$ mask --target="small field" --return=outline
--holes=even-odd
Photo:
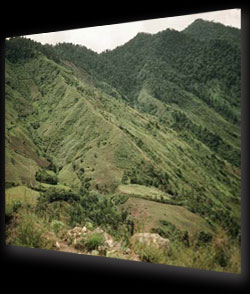
[[[10,213],[12,211],[14,203],[28,204],[32,206],[35,206],[38,196],[39,198],[40,193],[29,188],[25,186],[16,186],[18,187],[14,187],[6,189],[5,192],[6,206],[5,204],[6,210],[6,214]]]
[[[119,185],[119,187],[117,189],[117,193],[125,194],[126,195],[133,196],[146,199],[157,200],[163,199],[164,200],[169,200],[171,196],[154,187],[148,187],[141,185],[133,184],[129,184],[131,185]]]
[[[173,224],[179,229],[183,231],[187,230],[191,237],[200,231],[204,230],[208,232],[212,232],[206,223],[204,219],[197,215],[189,211],[185,208],[180,206],[174,205],[170,205],[134,197],[130,197],[125,204],[126,206],[131,207],[132,215],[137,219],[141,230],[145,232],[149,232],[152,228],[156,228],[161,226],[160,220],[167,221]]]

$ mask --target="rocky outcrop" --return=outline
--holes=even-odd
[[[114,240],[112,236],[100,228],[94,228],[88,225],[81,227],[77,226],[69,230],[65,233],[64,238],[61,242],[56,242],[55,247],[57,250],[75,252],[81,254],[86,254],[104,256],[108,257],[140,261],[140,257],[136,250],[134,250],[134,245],[138,242],[149,246],[153,246],[157,248],[169,251],[169,239],[163,238],[159,235],[154,233],[137,233],[133,235],[132,240],[131,238],[132,243],[130,248],[124,248],[121,243]],[[102,244],[92,250],[88,250],[85,244],[86,240],[94,234],[100,234],[103,236],[103,240]]]
[[[89,226],[79,227],[77,226],[67,232],[64,242],[65,240],[69,245],[73,245],[75,249],[79,250],[84,254],[98,255],[110,257],[114,257],[123,258],[131,252],[128,248],[124,253],[121,249],[122,247],[120,243],[115,241],[112,237],[112,236],[107,233],[100,228],[99,227],[94,229],[93,228],[89,228]],[[88,239],[92,234],[100,234],[102,235],[104,240],[103,244],[99,246],[94,250],[88,251],[84,245],[84,241]]]
[[[132,240],[134,244],[137,242],[144,244],[148,246],[152,246],[152,245],[160,249],[169,250],[169,240],[160,236],[159,234],[153,233],[136,233],[135,235],[134,233]]]

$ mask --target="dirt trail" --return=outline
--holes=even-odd
[[[57,243],[59,244],[60,248],[56,250],[58,251],[71,253],[82,254],[88,254],[86,253],[81,251],[74,248],[75,247],[70,247],[66,242],[62,241],[58,241]]]

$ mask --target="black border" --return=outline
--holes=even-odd
[[[99,289],[103,291],[120,291],[149,290],[149,286],[154,286],[154,290],[169,291],[189,290],[196,291],[221,293],[227,291],[234,291],[238,293],[246,292],[249,285],[249,229],[247,221],[249,214],[249,205],[247,179],[249,173],[248,146],[248,100],[249,92],[247,88],[249,81],[249,49],[248,45],[249,23],[249,12],[246,6],[238,1],[214,4],[210,1],[201,1],[192,5],[183,1],[170,5],[161,0],[160,4],[148,1],[135,3],[115,2],[96,2],[85,4],[61,2],[53,6],[42,2],[23,4],[20,0],[19,4],[11,3],[9,8],[5,7],[6,18],[1,18],[0,28],[1,32],[0,47],[1,60],[0,67],[1,94],[0,107],[0,120],[1,135],[4,135],[4,41],[6,37],[86,27],[173,16],[236,8],[241,8],[242,12],[242,204],[242,271],[240,275],[224,273],[220,273],[194,269],[152,264],[101,257],[85,256],[46,250],[17,247],[4,245],[4,136],[1,136],[1,181],[0,214],[1,222],[0,233],[2,276],[3,285],[11,288],[15,285],[19,290],[32,287],[34,291],[51,290],[50,283],[57,288],[80,289],[77,291],[95,291]]]

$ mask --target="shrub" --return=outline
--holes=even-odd
[[[55,185],[57,184],[58,180],[58,179],[56,175],[49,174],[46,170],[39,170],[41,171],[37,171],[35,176],[37,181],[50,184]]]
[[[161,236],[165,238],[167,238],[171,240],[183,241],[183,233],[173,224],[165,220],[160,220],[160,222],[162,225],[162,226],[157,228],[153,228],[152,231],[153,233],[157,233]]]
[[[62,189],[58,189],[52,188],[54,189],[50,189],[45,192],[42,193],[38,200],[41,202],[45,202],[44,201],[51,203],[51,202],[62,201],[78,201],[80,198],[77,194],[71,191],[67,191]]]
[[[216,262],[222,267],[226,267],[228,265],[229,259],[229,258],[226,253],[222,248],[218,248],[216,252],[215,259]]]
[[[17,184],[12,182],[5,182],[5,189],[6,189],[17,186]]]
[[[189,234],[187,230],[186,230],[183,235],[183,239],[182,240],[185,246],[188,247],[190,246]]]
[[[22,207],[22,204],[20,200],[17,200],[13,202],[12,210],[15,214],[18,210],[19,209]]]
[[[198,239],[196,245],[197,246],[199,246],[203,244],[210,243],[212,239],[212,234],[204,231],[200,231],[202,232],[199,232]]]
[[[66,225],[62,222],[57,220],[53,220],[51,224],[53,230],[57,235],[65,226]]]
[[[96,250],[98,247],[103,245],[105,240],[105,239],[102,233],[94,233],[88,237],[84,242],[84,245],[86,249],[90,251],[92,250]]]
[[[27,214],[29,215],[23,215],[21,218],[20,222],[17,227],[16,236],[15,240],[13,240],[13,244],[20,246],[35,248],[41,248],[45,249],[46,248],[51,249],[52,245],[49,241],[44,238],[42,226],[38,226],[36,220],[37,220],[36,216],[32,214]]]
[[[127,220],[129,216],[128,212],[119,208],[119,206],[127,200],[127,197],[120,196],[112,197],[105,197],[101,196],[97,193],[91,192],[86,191],[86,194],[81,194],[79,201],[72,201],[72,205],[70,211],[71,225],[82,224],[84,225],[87,222],[91,222],[94,226],[98,226],[102,227],[106,229],[108,233],[117,237],[121,236],[123,230],[129,230],[130,225],[127,225]]]
[[[155,263],[166,264],[167,262],[167,257],[168,255],[166,251],[162,249],[160,249],[152,245],[150,246],[142,243],[136,242],[135,245],[135,250],[136,252],[139,256],[140,260],[144,262]]]

